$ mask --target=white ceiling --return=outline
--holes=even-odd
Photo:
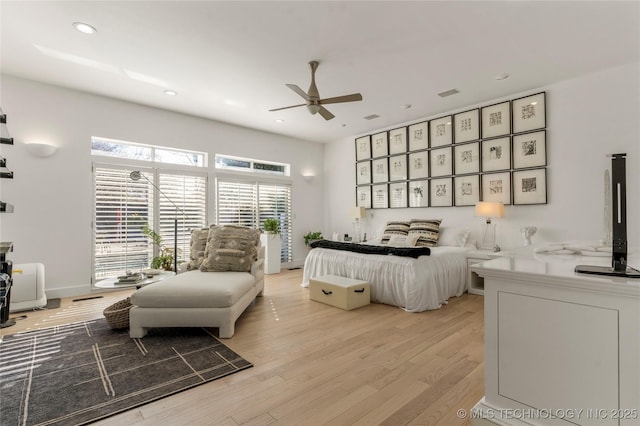
[[[538,88],[561,80],[640,60],[640,2],[516,1],[502,2],[464,1],[394,2],[374,1],[274,2],[154,1],[0,1],[1,69],[2,73],[307,140],[329,142]],[[311,116],[304,107],[275,112],[267,110],[303,102],[285,83],[294,83],[307,90],[310,80],[308,61],[320,60],[316,81],[322,98],[360,92],[365,98],[360,102],[326,106],[337,117],[327,122],[319,115]],[[71,25],[77,21],[87,22],[99,30],[95,35],[80,34]],[[454,88],[461,93],[442,99],[437,93]],[[496,82],[495,75],[509,73],[511,78]],[[173,89],[179,96],[169,97],[162,90]],[[369,121],[362,118],[375,113],[381,118]]]

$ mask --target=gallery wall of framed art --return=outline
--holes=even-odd
[[[508,205],[547,204],[547,156],[546,91],[472,109],[356,138],[356,206],[368,208],[398,208],[472,206],[479,201],[496,201]]]

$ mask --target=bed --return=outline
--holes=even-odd
[[[365,254],[322,248],[312,248],[305,261],[302,287],[308,287],[310,278],[325,275],[336,275],[344,277],[365,280],[371,284],[371,301],[400,307],[409,312],[420,312],[428,310],[439,309],[451,297],[460,296],[466,291],[467,269],[466,252],[474,247],[462,243],[463,247],[457,246],[441,246],[431,247],[431,255],[416,258],[387,255]]]

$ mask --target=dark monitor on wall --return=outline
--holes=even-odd
[[[627,228],[626,205],[626,153],[611,154],[612,162],[612,192],[612,263],[610,267],[591,265],[577,265],[574,272],[601,275],[616,276],[632,278],[640,278],[640,271],[632,267],[627,264]]]

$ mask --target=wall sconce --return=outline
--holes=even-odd
[[[310,173],[303,173],[302,176],[305,181],[309,182],[313,180],[315,176],[314,174]]]
[[[58,148],[55,146],[49,144],[39,143],[25,143],[27,150],[34,156],[42,158],[50,157],[56,153]]]
[[[495,226],[491,221],[492,218],[500,218],[504,217],[504,203],[488,202],[478,202],[475,207],[475,216],[485,217],[486,219],[481,246],[480,248],[486,250],[492,250],[496,252],[500,251],[500,247],[495,242]]]

